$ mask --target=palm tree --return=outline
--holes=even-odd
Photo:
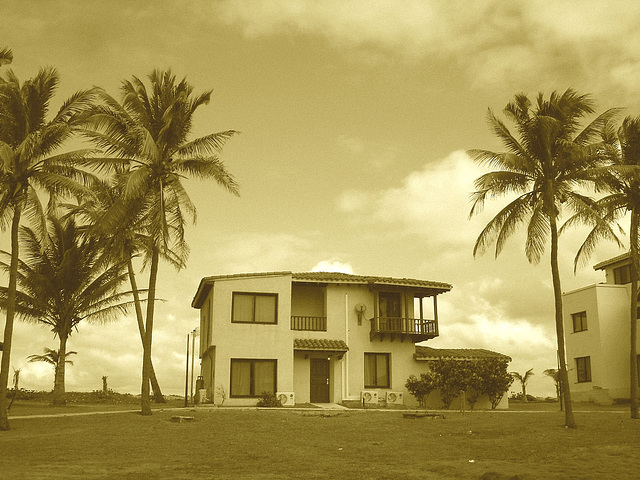
[[[129,203],[130,211],[125,222],[118,225],[114,231],[106,232],[96,227],[102,218],[108,210],[121,202],[123,184],[115,177],[111,181],[95,180],[90,186],[94,196],[79,205],[64,205],[69,211],[69,215],[84,218],[87,222],[87,233],[100,236],[100,243],[109,260],[126,262],[127,268],[141,341],[144,342],[145,331],[144,318],[140,294],[145,291],[138,288],[133,260],[149,243],[149,239],[144,233],[144,227],[135,214],[135,205]],[[150,368],[150,379],[154,402],[162,403],[166,401],[161,391],[152,361]]]
[[[0,66],[11,63],[13,59],[13,55],[11,50],[5,47],[5,48],[0,49]]]
[[[610,226],[626,215],[630,216],[629,247],[631,290],[630,315],[630,408],[631,418],[639,419],[637,351],[638,285],[640,266],[640,156],[640,117],[626,117],[617,131],[610,124],[603,134],[604,143],[608,148],[603,149],[609,162],[607,166],[591,170],[590,174],[596,189],[609,193],[598,201],[599,210],[595,216],[591,210],[579,212],[566,222],[568,227],[576,222],[595,224],[576,256],[576,264],[581,260],[586,261],[593,252],[598,241],[602,239],[615,239]]]
[[[47,120],[50,101],[58,87],[59,79],[56,69],[46,68],[40,70],[35,77],[21,84],[11,69],[0,80],[0,229],[5,230],[10,224],[11,238],[11,256],[2,361],[0,368],[0,430],[6,430],[10,428],[6,413],[7,391],[14,320],[19,251],[18,233],[23,213],[39,222],[39,229],[43,228],[43,208],[36,187],[51,195],[71,193],[77,196],[89,193],[77,182],[85,176],[72,165],[88,153],[82,150],[63,153],[57,153],[61,145],[72,136],[75,130],[73,118],[93,102],[95,90],[82,91],[75,94],[64,103],[52,120]]]
[[[120,169],[126,172],[122,201],[109,210],[100,223],[106,231],[113,231],[131,212],[131,205],[135,205],[135,213],[142,222],[149,241],[144,253],[149,266],[148,297],[144,332],[141,410],[143,415],[150,415],[149,381],[151,362],[151,352],[159,258],[175,258],[173,252],[179,256],[178,266],[184,264],[189,251],[184,238],[185,213],[195,221],[196,210],[182,184],[182,179],[188,176],[215,181],[233,194],[238,194],[238,186],[217,155],[227,140],[238,132],[232,130],[214,133],[189,141],[195,109],[209,102],[212,91],[196,95],[185,79],[178,82],[170,70],[164,71],[155,70],[149,77],[151,88],[150,94],[142,81],[136,77],[122,84],[122,105],[104,93],[105,107],[98,109],[86,122],[87,135],[103,150],[112,157],[110,165],[113,171]],[[109,165],[108,159],[96,159],[102,165]]]
[[[559,369],[552,368],[548,369],[545,369],[543,372],[544,375],[550,377],[554,382],[557,398],[559,402],[561,410],[562,408],[562,394],[559,377],[558,370]]]
[[[526,391],[526,386],[530,378],[530,377],[534,375],[532,367],[531,369],[527,370],[525,374],[523,375],[517,372],[510,372],[510,374],[513,378],[521,383],[523,401],[526,402],[528,401]]]
[[[569,89],[563,93],[553,92],[547,101],[540,92],[534,106],[526,94],[518,94],[504,109],[505,116],[514,122],[518,131],[519,139],[513,136],[505,124],[489,110],[488,121],[493,131],[501,140],[507,151],[499,153],[483,150],[472,150],[468,153],[479,163],[497,169],[478,178],[475,182],[476,191],[472,195],[471,216],[481,211],[486,199],[507,195],[518,195],[492,219],[479,235],[474,248],[474,255],[484,252],[490,243],[496,242],[495,256],[501,252],[507,238],[523,223],[527,226],[525,253],[530,263],[539,263],[550,235],[551,253],[550,259],[555,305],[555,319],[560,373],[565,402],[565,425],[572,428],[576,426],[572,411],[565,357],[561,283],[558,264],[558,219],[564,206],[574,209],[594,203],[589,198],[576,192],[576,187],[583,179],[585,171],[600,164],[603,160],[590,148],[605,123],[616,111],[610,110],[599,116],[584,129],[579,132],[579,122],[586,115],[593,113],[593,103],[589,97]]]
[[[58,350],[56,350],[45,347],[44,350],[44,354],[40,355],[29,355],[27,358],[29,362],[44,362],[54,366],[54,390],[55,388],[55,380],[58,376],[58,367],[61,362],[66,364],[73,365],[73,361],[66,358],[72,355],[78,354],[76,351],[70,351],[66,352],[65,357],[61,358],[59,355]]]
[[[125,264],[121,263],[106,265],[100,257],[101,247],[97,238],[85,238],[72,220],[61,221],[50,213],[48,217],[48,230],[44,237],[27,227],[21,227],[21,245],[25,254],[18,267],[18,283],[19,287],[16,304],[17,313],[26,320],[49,326],[54,334],[59,339],[58,358],[53,398],[53,404],[65,404],[65,362],[60,361],[67,356],[67,342],[73,331],[81,321],[103,322],[114,319],[118,315],[126,312],[130,292],[119,292],[120,287],[126,280]],[[0,306],[4,307],[8,296],[7,288],[0,288]],[[7,268],[7,262],[1,261],[0,266]],[[9,253],[1,252],[5,258],[11,257]]]

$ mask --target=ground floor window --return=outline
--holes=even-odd
[[[276,384],[277,360],[249,359],[231,359],[231,372],[230,397],[258,397],[265,393],[275,393],[277,389]]]
[[[390,388],[390,354],[386,353],[364,353],[364,378],[365,388]]]
[[[577,376],[577,380],[579,383],[586,382],[591,382],[591,374],[590,357],[580,357],[575,359],[576,363]]]

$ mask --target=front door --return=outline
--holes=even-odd
[[[330,363],[328,359],[324,358],[310,358],[310,403],[329,403],[330,399],[329,382]]]

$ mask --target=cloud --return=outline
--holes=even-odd
[[[338,261],[332,260],[322,260],[309,271],[314,272],[338,272],[350,274],[354,274],[353,267],[349,264]]]
[[[432,246],[444,242],[449,248],[461,245],[467,246],[473,240],[476,233],[470,226],[468,218],[470,193],[473,189],[473,182],[482,172],[463,151],[455,151],[442,160],[426,163],[421,170],[415,171],[406,176],[401,185],[377,192],[353,189],[343,192],[337,201],[338,207],[346,213],[353,214],[359,221],[369,224],[387,224],[390,234],[404,237],[414,235],[424,237]]]
[[[640,5],[633,2],[618,2],[613,9],[609,3],[592,1],[578,5],[568,0],[550,3],[539,0],[456,2],[443,2],[416,0],[367,2],[338,0],[316,1],[259,0],[249,1],[229,0],[216,3],[214,10],[216,19],[240,27],[247,37],[256,38],[271,35],[310,35],[322,37],[348,57],[362,62],[403,60],[413,62],[426,58],[451,58],[478,87],[493,87],[497,85],[526,85],[533,71],[537,83],[530,88],[557,88],[557,83],[574,82],[581,78],[601,83],[615,84],[631,93],[638,82],[619,73],[625,70],[635,71],[640,63],[640,33],[636,28],[640,15]],[[548,85],[540,85],[540,77],[545,78]]]

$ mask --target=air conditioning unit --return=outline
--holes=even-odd
[[[294,392],[277,392],[276,395],[282,406],[294,406],[295,402],[295,397]]]
[[[365,390],[361,392],[361,399],[364,404],[369,404],[378,403],[378,392],[375,390]]]
[[[403,393],[401,392],[396,392],[390,391],[386,393],[386,400],[387,404],[403,404],[404,402],[403,397]]]

